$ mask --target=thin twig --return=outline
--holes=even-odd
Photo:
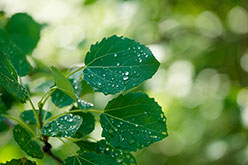
[[[83,69],[87,66],[84,65],[80,67],[67,75],[66,78],[69,78],[70,76]]]

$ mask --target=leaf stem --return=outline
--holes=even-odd
[[[85,68],[87,66],[85,65],[82,66],[68,74],[66,77],[67,78],[68,78],[77,72]]]
[[[12,116],[11,116],[4,114],[3,116],[12,120],[16,121],[25,128],[31,133],[32,133],[33,136],[36,136],[36,134],[27,124],[20,120]]]
[[[30,98],[28,99],[30,103],[35,117],[36,121],[36,122],[38,125],[39,128],[41,124],[42,123],[40,123],[38,114],[37,113],[33,103],[31,99]]]
[[[75,155],[73,156],[78,156],[78,154],[66,143],[63,139],[59,138],[58,138],[63,144],[64,142],[64,145]]]

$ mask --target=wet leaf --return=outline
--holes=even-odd
[[[88,82],[94,89],[95,91],[102,92],[105,94],[115,94],[119,92],[125,91],[137,86],[154,75],[158,68],[160,64],[155,58],[150,50],[145,46],[133,40],[126,38],[120,37],[114,36],[108,38],[104,38],[102,41],[91,46],[90,51],[86,54],[85,63],[86,67],[84,70],[84,80]]]
[[[18,81],[17,74],[13,66],[10,62],[5,54],[0,52],[0,83],[11,95],[15,97],[15,99],[23,103],[28,99],[29,95],[28,91],[26,89],[23,85],[19,84]]]
[[[5,162],[7,163],[0,163],[2,165],[36,165],[36,162],[28,160],[28,159],[24,157],[20,159],[13,159],[10,161]]]
[[[99,154],[92,152],[88,152],[80,154],[77,156],[68,157],[67,160],[66,158],[63,164],[68,165],[104,165],[102,164],[110,165],[117,164],[114,159],[106,155]]]
[[[0,51],[1,55],[2,53],[6,55],[16,70],[19,76],[24,76],[28,74],[32,69],[32,68],[28,61],[27,60],[25,55],[21,52],[20,48],[15,45],[9,38],[5,32],[1,28],[0,30]]]
[[[59,137],[68,137],[72,136],[76,133],[80,126],[83,120],[80,116],[77,115],[67,114],[65,115],[64,115],[55,120],[52,121],[44,125],[42,129],[42,134],[46,136]]]
[[[167,133],[166,118],[163,113],[160,106],[151,98],[149,98],[146,94],[142,93],[130,93],[126,95],[121,95],[108,103],[103,113],[100,117],[100,121],[103,128],[102,136],[106,138],[106,140],[109,144],[115,148],[119,148],[124,150],[133,151],[147,147],[154,142],[159,141],[163,139],[169,135]]]
[[[33,140],[32,139],[31,135],[21,126],[20,125],[16,125],[13,130],[13,135],[15,140],[22,150],[29,156],[40,159],[43,158],[44,155],[40,148],[40,146]]]
[[[34,115],[33,110],[27,110],[23,112],[20,114],[20,116],[23,121],[25,121],[25,123],[30,124],[36,124],[36,120]],[[43,110],[42,111],[42,120],[45,120],[51,117],[51,112],[50,112]],[[37,114],[39,113],[38,109],[37,111],[36,109]]]
[[[9,36],[14,43],[18,46],[19,46],[22,51],[24,54],[28,54],[31,53],[36,46],[40,38],[40,35],[41,25],[34,21],[32,17],[25,13],[18,13],[16,14],[15,14],[11,17],[6,26],[6,31],[8,32]]]

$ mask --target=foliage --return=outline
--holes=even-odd
[[[45,82],[35,90],[38,91],[47,88],[47,89],[37,104],[33,104],[32,96],[36,93],[30,92],[28,84],[23,85],[21,76],[29,76],[31,70],[31,66],[27,60],[26,55],[31,53],[36,46],[40,38],[41,25],[37,23],[28,15],[24,13],[17,13],[9,19],[6,26],[6,31],[0,28],[0,85],[4,89],[18,101],[24,103],[27,101],[31,104],[32,110],[25,110],[20,115],[21,120],[16,116],[10,116],[4,102],[0,100],[1,123],[5,120],[13,120],[19,123],[13,127],[13,136],[16,142],[26,155],[38,159],[42,159],[45,153],[59,163],[68,164],[136,164],[136,161],[131,152],[139,149],[143,149],[154,143],[163,139],[168,136],[166,122],[166,118],[161,108],[155,100],[144,93],[138,92],[129,92],[133,88],[138,86],[144,81],[151,78],[155,73],[160,65],[149,49],[144,45],[133,40],[123,37],[119,37],[115,35],[103,39],[90,47],[90,51],[86,54],[85,61],[85,65],[70,70],[68,75],[66,76],[56,68],[52,66],[50,70],[54,80],[53,84],[49,81]],[[112,94],[117,94],[114,99],[110,100],[104,110],[99,110],[93,109],[93,104],[85,101],[80,97],[84,93],[83,86],[84,79],[96,92],[101,92],[107,95]],[[52,146],[48,141],[51,137],[55,137],[63,142],[74,155],[63,160],[53,154],[51,150]],[[105,140],[90,142],[90,133],[94,130],[96,122],[99,122],[99,113],[100,115],[100,123],[103,129],[102,136]],[[50,96],[53,103],[59,108],[66,107],[70,107],[69,111],[59,112],[56,115],[51,113],[49,109],[44,110],[45,105]],[[36,164],[24,158],[17,160],[14,159],[6,164]],[[70,140],[81,149],[76,153],[63,139]],[[24,26],[24,28],[19,29],[18,26]],[[1,131],[6,128],[1,126]],[[87,149],[84,144],[89,144]],[[38,109],[34,108],[38,105]]]

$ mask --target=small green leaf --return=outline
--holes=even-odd
[[[15,44],[20,47],[24,54],[28,54],[31,53],[36,46],[40,38],[40,35],[41,25],[34,21],[32,17],[25,13],[19,13],[15,14],[11,17],[6,26],[6,29],[10,37]]]
[[[26,58],[26,57],[21,51],[9,38],[5,32],[1,28],[0,30],[0,51],[1,55],[2,53],[6,55],[16,70],[19,76],[24,76],[28,74],[32,69],[31,65],[29,63]]]
[[[66,165],[110,165],[117,164],[114,159],[106,155],[99,154],[92,152],[85,152],[87,153],[78,154],[80,155],[76,156],[69,157],[65,160],[63,164]]]
[[[90,51],[86,54],[85,63],[86,67],[84,70],[84,80],[88,82],[94,89],[95,91],[102,92],[107,95],[108,94],[114,94],[128,90],[140,84],[145,80],[149,79],[154,75],[158,68],[160,64],[155,58],[150,50],[145,46],[133,40],[126,38],[114,36],[108,38],[104,38],[102,41],[91,46]]]
[[[8,92],[9,93],[15,97],[15,99],[23,103],[29,98],[29,94],[25,87],[22,85],[18,83],[17,74],[13,66],[8,59],[6,55],[0,52],[0,83]]]
[[[109,144],[115,148],[120,148],[124,150],[133,151],[147,147],[154,142],[159,141],[163,139],[168,136],[166,122],[166,118],[163,113],[160,106],[153,100],[155,99],[149,98],[146,94],[140,93],[130,93],[126,95],[121,95],[108,103],[103,113],[100,117],[100,121],[103,129],[102,136],[106,138],[106,140]]]
[[[126,164],[133,165],[137,165],[136,160],[132,154],[126,151],[119,150],[114,148],[111,146],[105,143],[107,142],[103,140],[97,142],[96,147],[97,153],[105,154],[110,156],[115,159],[118,164],[121,165],[128,165]]]
[[[56,86],[57,84],[57,88],[64,92],[65,94],[69,95],[72,99],[76,100],[76,98],[73,87],[69,80],[63,76],[63,74],[58,71],[55,67],[51,67],[51,71],[55,80]]]
[[[72,136],[76,133],[80,126],[83,120],[80,116],[77,115],[67,114],[65,115],[64,115],[55,120],[52,121],[44,125],[42,129],[42,134],[46,136],[59,137],[68,137]]]
[[[42,83],[32,91],[35,93],[44,93],[44,91],[48,91],[53,85],[54,87],[54,81],[47,81]]]
[[[40,159],[43,158],[44,155],[40,148],[40,146],[36,143],[38,142],[33,141],[31,136],[24,128],[19,125],[16,125],[13,130],[13,135],[15,140],[22,150],[29,156]]]
[[[33,110],[27,110],[23,112],[20,114],[21,119],[26,123],[29,124],[36,124],[36,120],[34,115]],[[51,117],[51,112],[50,112],[43,110],[42,111],[42,120],[45,120]],[[37,111],[36,109],[37,114],[39,113],[38,109]]]
[[[36,162],[28,160],[28,159],[24,157],[20,159],[13,159],[10,161],[5,162],[7,163],[0,163],[0,165],[36,165]]]
[[[89,112],[85,113],[81,112],[77,112],[72,114],[77,115],[78,115],[83,119],[82,124],[81,124],[79,129],[77,131],[75,135],[72,136],[75,138],[81,138],[87,135],[93,131],[95,126],[95,120],[93,115]]]

